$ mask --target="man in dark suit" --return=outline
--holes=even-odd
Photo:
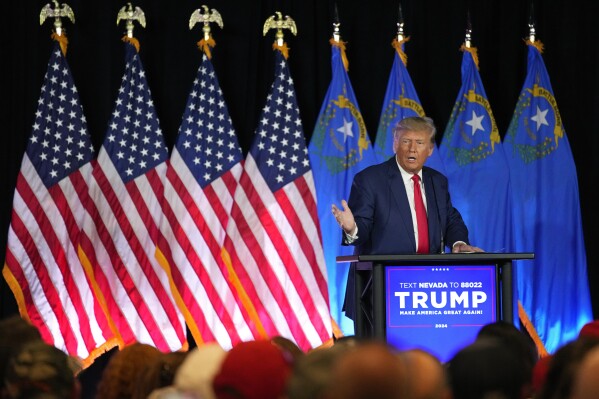
[[[354,254],[388,254],[439,253],[444,252],[446,244],[454,252],[482,252],[482,250],[469,244],[467,228],[458,210],[453,207],[449,195],[447,178],[436,170],[423,165],[434,149],[436,128],[431,118],[423,117],[409,117],[398,122],[394,129],[394,144],[395,156],[384,162],[367,168],[356,175],[352,184],[349,201],[342,200],[342,210],[333,203],[332,212],[343,231],[342,238],[343,244],[356,246]],[[347,316],[353,319],[354,312],[353,303],[355,267],[351,266],[349,275],[344,308]]]

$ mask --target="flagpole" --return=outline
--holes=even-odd
[[[471,21],[470,12],[468,9],[467,14],[466,29],[464,46],[467,48],[471,48],[471,42],[472,26]]]
[[[536,39],[535,21],[534,14],[534,4],[532,0],[531,1],[530,8],[530,12],[528,25],[529,29],[529,35],[528,40],[532,43],[534,43]]]
[[[404,38],[404,22],[401,4],[401,2],[399,2],[398,11],[397,33],[397,41],[400,42],[405,39]]]

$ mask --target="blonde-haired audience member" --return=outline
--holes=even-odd
[[[191,350],[175,374],[174,385],[179,391],[190,392],[203,399],[216,399],[212,385],[214,377],[219,370],[227,352],[216,343],[207,343]]]

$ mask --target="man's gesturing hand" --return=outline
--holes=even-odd
[[[341,203],[343,209],[339,209],[335,204],[332,204],[332,213],[340,227],[348,234],[353,235],[357,226],[356,225],[355,220],[353,214],[347,204],[346,200],[342,200]]]

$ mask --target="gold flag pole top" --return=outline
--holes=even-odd
[[[215,22],[222,30],[223,26],[223,21],[221,16],[217,10],[215,9],[210,10],[206,5],[202,5],[203,13],[201,9],[196,9],[192,14],[189,21],[189,28],[190,30],[199,22],[203,23],[203,37],[197,44],[200,49],[204,52],[209,59],[211,59],[211,50],[216,44],[211,34],[210,22]]]
[[[57,0],[53,0],[54,8],[52,8],[50,3],[46,4],[41,10],[40,15],[40,25],[42,25],[48,17],[54,17],[54,27],[55,33],[59,36],[61,36],[63,31],[61,18],[66,17],[70,19],[72,23],[75,23],[75,17],[72,9],[65,3],[60,6]]]
[[[62,27],[62,22],[61,18],[65,17],[71,20],[72,23],[75,23],[75,18],[73,10],[65,3],[60,6],[57,0],[53,0],[54,6],[53,9],[50,3],[46,4],[41,10],[40,15],[40,25],[42,25],[48,17],[54,17],[54,31],[52,35],[53,39],[59,42],[63,55],[66,55],[68,41],[66,37],[66,32]]]
[[[210,22],[215,22],[222,30],[223,26],[223,21],[221,16],[217,10],[213,8],[210,12],[209,9],[206,5],[201,5],[205,13],[202,13],[201,9],[196,9],[192,14],[189,21],[189,28],[190,30],[199,22],[203,23],[203,28],[204,40],[208,41],[211,37],[211,33]]]
[[[284,40],[283,29],[289,29],[293,35],[297,35],[297,28],[294,20],[289,16],[282,17],[282,13],[276,10],[275,14],[266,19],[263,28],[263,36],[265,36],[270,29],[276,29],[276,38],[273,44],[273,49],[277,49],[282,52],[282,53],[287,60],[288,57],[288,49]]]
[[[117,17],[117,26],[121,20],[126,20],[126,28],[127,32],[126,35],[129,39],[133,39],[133,34],[134,26],[133,21],[138,21],[141,26],[145,28],[146,24],[145,15],[140,7],[133,7],[131,3],[127,3],[127,5],[122,7],[119,11]]]

